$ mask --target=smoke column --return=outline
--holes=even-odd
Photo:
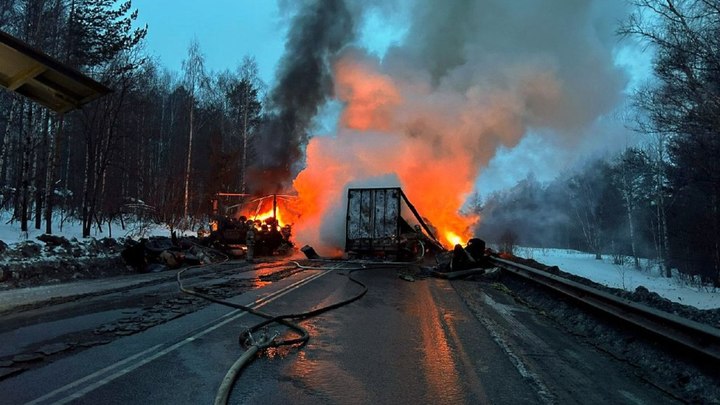
[[[305,3],[292,20],[286,43],[286,49],[277,72],[277,83],[269,95],[269,113],[265,118],[256,136],[256,157],[249,176],[252,180],[251,189],[257,193],[282,191],[288,187],[294,176],[297,163],[301,161],[303,149],[307,142],[312,121],[319,109],[333,93],[333,88],[330,63],[333,56],[354,38],[354,28],[353,17],[342,0],[319,0]]]
[[[338,132],[332,136],[315,136],[306,147],[306,167],[296,178],[293,185],[300,195],[303,217],[298,220],[297,239],[321,249],[342,249],[344,241],[343,199],[349,184],[373,185],[372,179],[394,179],[395,185],[378,181],[376,186],[399,185],[423,215],[438,228],[438,237],[448,245],[469,238],[471,226],[478,218],[463,216],[459,212],[476,179],[500,147],[514,148],[529,131],[543,132],[568,149],[590,136],[604,136],[587,130],[618,104],[627,81],[626,75],[613,61],[615,24],[626,12],[621,0],[578,0],[553,2],[488,0],[467,0],[445,1],[419,0],[408,3],[410,25],[404,42],[389,49],[382,58],[357,47],[346,47],[338,54],[333,67],[334,97],[344,104]],[[360,21],[362,14],[356,12],[356,20]]]
[[[299,217],[295,219],[296,240],[326,251],[344,247],[343,200],[349,186],[400,186],[423,215],[438,229],[438,237],[448,245],[468,237],[475,218],[458,213],[480,174],[500,148],[513,148],[530,132],[543,134],[569,151],[593,137],[603,144],[606,134],[590,131],[622,101],[628,75],[613,61],[616,48],[615,25],[627,12],[624,0],[576,0],[541,2],[534,0],[399,0],[360,2],[331,0],[302,2],[291,23],[284,56],[278,71],[277,85],[270,93],[269,115],[258,133],[253,192],[285,191],[290,182],[299,195]],[[355,31],[372,8],[380,9],[380,15],[398,11],[405,15],[388,17],[394,21],[408,21],[406,39],[379,56],[357,46]],[[325,103],[332,97],[343,105],[337,132],[329,136],[309,137],[313,120]]]

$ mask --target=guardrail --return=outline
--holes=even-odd
[[[570,280],[521,264],[499,258],[491,257],[490,262],[503,270],[533,281],[616,318],[634,325],[650,333],[720,362],[720,329],[684,318],[622,298],[577,282]]]

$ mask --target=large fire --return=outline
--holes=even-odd
[[[242,210],[236,216],[244,216],[247,220],[259,221],[263,223],[267,220],[274,217],[278,226],[283,227],[287,225],[294,225],[298,218],[297,213],[294,208],[295,196],[279,195],[268,195],[251,201],[245,204]]]
[[[337,202],[343,201],[348,186],[375,187],[400,186],[419,211],[437,230],[437,236],[446,247],[465,241],[471,236],[471,227],[478,217],[459,214],[465,199],[472,190],[478,169],[476,159],[478,146],[468,141],[477,112],[443,99],[443,109],[438,109],[435,104],[422,102],[423,92],[428,89],[410,87],[400,88],[392,78],[377,71],[374,65],[350,53],[335,65],[335,86],[337,98],[345,104],[338,133],[333,136],[317,136],[311,139],[306,150],[307,167],[297,176],[294,182],[302,212],[302,219],[296,228],[298,237],[322,249],[342,247],[344,242],[343,225],[345,207]]]
[[[272,209],[267,211],[254,214],[248,217],[249,219],[256,220],[263,222],[270,218],[273,218],[273,213]],[[275,219],[277,220],[277,224],[281,227],[289,224],[283,219],[282,210],[278,208],[275,213]]]
[[[449,230],[445,232],[445,240],[451,244],[452,245],[463,244],[463,238],[460,236]]]
[[[437,236],[449,247],[458,241],[466,241],[476,217],[458,214],[481,171],[501,149],[512,150],[527,133],[548,147],[606,145],[612,127],[609,113],[616,108],[629,79],[626,68],[616,62],[618,49],[608,24],[619,10],[599,1],[572,2],[572,7],[556,6],[550,11],[544,2],[526,2],[522,8],[509,1],[469,1],[458,7],[457,2],[414,2],[386,22],[403,33],[377,57],[349,45],[363,43],[358,33],[373,39],[375,33],[362,31],[366,17],[399,11],[370,2],[369,6],[329,7],[322,1],[295,16],[275,89],[270,95],[279,123],[258,139],[265,139],[262,149],[274,156],[266,161],[280,165],[283,186],[294,169],[292,160],[305,153],[307,167],[295,178],[293,186],[299,194],[299,215],[295,224],[297,240],[319,249],[344,247],[344,198],[347,187],[402,187],[406,195],[437,230]],[[327,65],[332,62],[335,99],[343,108],[337,131],[330,135],[306,134],[327,98]],[[512,171],[507,181],[529,168],[523,160],[498,159],[498,166]],[[492,9],[507,17],[500,22]],[[534,40],[528,42],[526,32],[533,32]],[[306,135],[313,135],[306,146]]]

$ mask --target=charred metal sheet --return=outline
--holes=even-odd
[[[397,252],[400,234],[401,208],[401,190],[397,188],[379,188],[369,189],[348,189],[348,204],[346,228],[346,251],[354,251],[360,253],[381,252]]]

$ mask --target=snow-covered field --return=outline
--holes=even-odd
[[[698,283],[682,279],[676,274],[671,278],[662,277],[659,268],[651,264],[646,260],[641,261],[641,270],[636,270],[631,262],[621,265],[613,264],[612,257],[604,255],[602,260],[595,260],[594,255],[573,250],[555,249],[523,248],[519,247],[514,251],[517,256],[535,260],[549,266],[557,265],[562,271],[580,276],[610,287],[634,291],[639,285],[672,301],[702,309],[720,308],[720,289],[707,286],[702,286]]]

